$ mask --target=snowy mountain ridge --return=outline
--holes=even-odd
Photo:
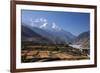
[[[58,26],[57,26],[55,22],[49,23],[47,19],[43,18],[38,18],[40,19],[34,19],[36,20],[30,19],[30,23],[32,24],[29,24],[33,27],[37,27],[43,29],[47,29],[45,30],[49,29],[47,30],[53,30],[58,31],[63,30]]]

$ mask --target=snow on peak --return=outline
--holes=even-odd
[[[44,24],[39,27],[41,28],[45,28],[46,27],[48,23],[44,23]]]
[[[52,23],[52,28],[56,30],[61,30],[61,28],[57,26],[55,22]]]
[[[33,19],[30,20],[31,24],[29,24],[33,27],[37,27],[43,29],[48,29],[52,30],[52,29],[56,31],[62,30],[61,29],[61,28],[57,26],[55,22],[50,22],[52,23],[48,22],[49,21],[45,18],[40,18],[38,19],[33,20]]]
[[[56,24],[53,22],[52,24],[52,28],[55,29],[56,28]]]

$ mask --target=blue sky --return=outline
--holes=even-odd
[[[47,19],[49,23],[54,22],[56,23],[56,25],[65,30],[68,31],[77,36],[78,35],[83,32],[91,30],[90,29],[90,14],[88,13],[84,13],[80,12],[82,13],[76,12],[63,12],[49,11],[44,11],[30,10],[22,10],[21,12],[22,22],[26,23],[30,23],[30,19],[33,18],[31,19],[45,18]]]

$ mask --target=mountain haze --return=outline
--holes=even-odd
[[[52,43],[53,44],[65,44],[66,43],[67,44],[72,42],[73,40],[73,38],[74,40],[76,36],[75,36],[69,32],[64,30],[65,29],[63,29],[56,25],[56,23],[54,23],[54,22],[50,24],[51,23],[48,23],[46,19],[39,19],[41,20],[36,20],[31,22],[30,24],[22,23],[22,27],[21,25],[22,29],[21,32],[22,30],[22,41],[23,39],[26,40],[26,38],[28,42],[30,39],[34,39],[33,42],[36,42],[36,40],[39,40],[42,42],[44,40],[42,40],[41,41],[39,37],[41,37],[41,39],[43,39],[45,38],[45,41],[48,42]]]

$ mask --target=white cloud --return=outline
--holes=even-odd
[[[43,22],[47,22],[47,19],[45,18],[40,18],[40,21]]]
[[[34,22],[39,22],[40,20],[39,19],[35,19]]]
[[[45,19],[42,21],[47,22],[47,20]]]
[[[33,26],[34,25],[34,21],[31,17],[30,21],[30,25]]]
[[[47,19],[43,18],[33,19],[31,18],[30,20],[31,24],[29,24],[33,27],[36,27],[46,29],[53,29],[57,31],[61,30],[61,28],[57,26],[55,22],[51,23],[48,23]]]

